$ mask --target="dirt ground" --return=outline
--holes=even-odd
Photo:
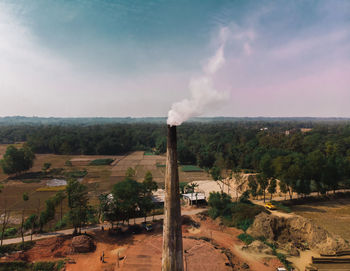
[[[316,224],[324,228],[328,231],[335,234],[339,235],[350,242],[350,232],[349,228],[350,220],[350,199],[344,198],[342,199],[335,199],[330,201],[310,203],[301,205],[296,205],[292,206],[292,211],[299,215],[303,216],[312,220]]]
[[[6,259],[2,259],[2,261],[24,260],[29,261],[53,261],[63,259],[67,260],[66,271],[95,271],[99,270],[108,271],[126,270],[130,271],[137,270],[161,270],[162,225],[161,221],[153,225],[155,231],[129,235],[123,238],[110,235],[107,230],[103,232],[99,230],[94,232],[88,232],[92,237],[96,244],[96,251],[88,253],[73,254],[70,247],[71,241],[71,236],[61,237],[56,237],[37,241],[35,247],[24,253],[19,253],[12,255]],[[277,267],[282,265],[275,257],[259,254],[250,254],[241,250],[243,244],[237,237],[242,231],[232,228],[227,228],[221,225],[217,222],[207,218],[204,221],[202,216],[197,215],[193,215],[192,219],[201,225],[199,228],[194,228],[191,224],[183,225],[184,265],[186,271],[198,270],[207,271],[245,270],[260,271],[272,271]],[[104,252],[105,258],[105,263],[100,262],[100,258]]]

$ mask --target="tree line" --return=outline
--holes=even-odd
[[[223,121],[202,123],[196,122],[186,123],[178,127],[178,158],[181,164],[193,164],[205,169],[209,172],[218,167],[222,171],[231,171],[239,168],[247,172],[258,172],[263,173],[263,177],[269,181],[276,178],[283,181],[282,188],[286,188],[291,194],[293,190],[300,194],[308,194],[309,190],[322,193],[342,187],[347,186],[350,175],[350,124],[345,121],[314,121],[310,119],[303,121],[276,121]],[[113,155],[122,154],[135,150],[150,150],[160,154],[166,152],[166,125],[157,123],[120,123],[118,124],[84,125],[37,125],[3,126],[0,130],[0,140],[25,140],[28,146],[36,153],[74,154],[109,154]],[[302,132],[300,128],[313,128],[307,132]]]

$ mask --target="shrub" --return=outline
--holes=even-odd
[[[242,241],[247,245],[251,244],[255,239],[250,235],[245,233],[241,233],[243,234],[238,235],[238,238]]]
[[[216,219],[219,216],[223,217],[224,216],[230,215],[230,209],[232,205],[232,201],[230,196],[229,195],[225,193],[215,192],[211,192],[209,196],[208,203],[209,207],[210,207],[209,211],[209,215],[212,219]]]
[[[17,233],[17,229],[13,227],[11,228],[7,228],[4,233],[4,236],[7,237],[13,236]]]
[[[74,171],[66,172],[65,175],[67,178],[82,178],[86,176],[88,172],[85,170],[81,171],[78,170]]]
[[[19,261],[14,261],[12,262],[1,262],[0,265],[0,271],[11,271],[16,270],[27,271],[31,271],[31,264],[25,262]]]
[[[287,270],[292,270],[292,266],[290,261],[288,261],[285,255],[281,253],[276,253],[277,258],[279,259],[282,264],[283,262],[283,264]]]
[[[233,226],[243,229],[244,231],[247,230],[254,221],[255,216],[261,213],[262,212],[266,212],[265,208],[259,205],[257,205],[245,203],[238,202],[233,204],[231,210],[231,217],[233,224]]]
[[[35,263],[34,263],[33,267],[33,271],[49,271],[56,270],[55,267],[56,263],[54,262],[37,262]]]
[[[65,161],[65,166],[72,166],[72,162],[70,160],[66,160],[68,161]]]
[[[265,208],[261,206],[253,204],[250,201],[246,202],[232,202],[231,197],[225,193],[215,192],[211,192],[208,201],[209,208],[208,213],[212,219],[216,219],[217,217],[221,217],[225,225],[231,227],[237,227],[245,231],[250,227],[254,220],[255,216],[262,212],[266,212]]]
[[[0,254],[11,253],[17,251],[21,251],[19,250],[25,251],[30,249],[34,246],[35,242],[33,241],[27,241],[22,244],[22,243],[15,244],[11,244],[0,246]]]

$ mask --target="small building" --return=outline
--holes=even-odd
[[[198,192],[193,192],[195,193],[190,193],[182,194],[183,199],[190,205],[197,204],[206,204],[206,197],[204,193]]]
[[[153,192],[152,197],[152,202],[158,206],[164,206],[165,196],[165,190],[161,189],[157,189],[157,191]]]

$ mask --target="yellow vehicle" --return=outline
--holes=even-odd
[[[271,210],[275,210],[276,208],[277,207],[270,202],[269,202],[265,204],[265,208]]]

